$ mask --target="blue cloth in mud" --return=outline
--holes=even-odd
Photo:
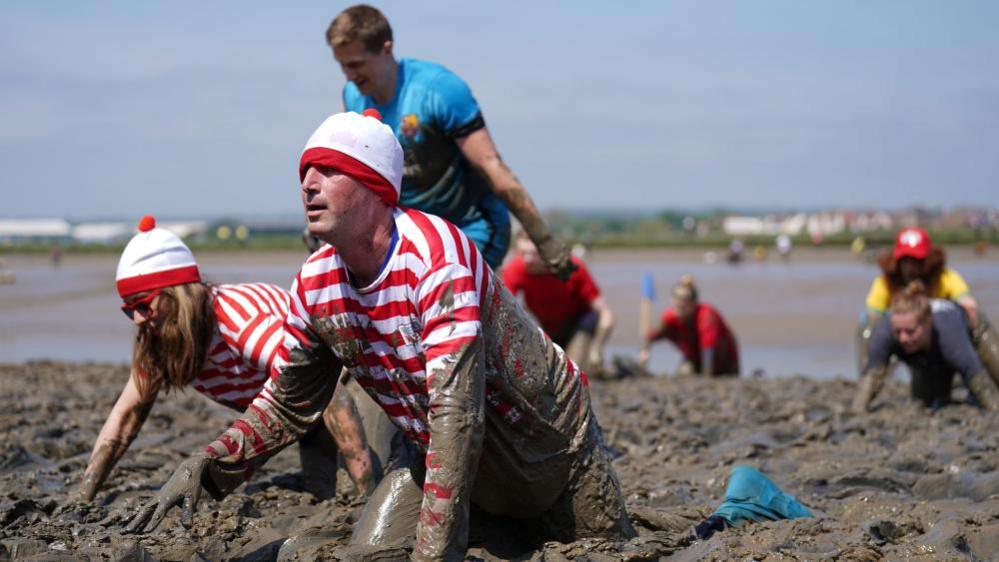
[[[725,500],[715,511],[712,516],[722,517],[731,525],[735,526],[747,520],[754,521],[790,519],[812,517],[812,513],[793,496],[782,491],[778,486],[757,470],[748,466],[736,466],[731,473],[726,492]]]

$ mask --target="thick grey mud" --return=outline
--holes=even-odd
[[[909,401],[907,385],[889,381],[866,416],[853,416],[847,411],[856,388],[852,382],[796,379],[762,380],[640,379],[590,384],[593,405],[610,449],[622,454],[613,461],[637,538],[525,544],[523,533],[510,532],[495,538],[471,533],[469,556],[487,560],[521,557],[526,560],[719,560],[738,559],[877,560],[881,559],[984,560],[999,558],[999,418],[966,406],[952,406],[933,414]],[[235,418],[233,413],[190,392],[161,397],[142,432],[91,504],[69,503],[70,494],[78,487],[95,438],[128,373],[126,366],[38,363],[0,368],[0,559],[93,560],[126,559],[189,560],[193,559],[316,560],[405,560],[406,549],[348,545],[361,507],[343,470],[335,498],[319,502],[303,490],[295,448],[278,454],[245,485],[221,502],[203,497],[190,532],[179,526],[179,510],[172,510],[156,533],[139,537],[121,535],[122,518],[155,492],[189,453],[212,440]],[[689,529],[721,502],[726,477],[735,464],[754,465],[819,515],[813,519],[747,525],[702,542],[689,539]]]

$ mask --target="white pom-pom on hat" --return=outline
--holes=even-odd
[[[145,215],[138,224],[139,232],[129,241],[120,258],[116,275],[116,284],[119,294],[122,298],[139,293],[165,287],[200,281],[200,273],[191,251],[177,235],[163,228],[157,228],[155,218],[150,215]]]

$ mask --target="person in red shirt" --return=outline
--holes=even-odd
[[[572,255],[571,259],[576,268],[567,281],[562,281],[548,270],[537,248],[524,231],[517,234],[514,257],[503,267],[502,278],[508,289],[515,295],[522,295],[525,305],[552,340],[564,349],[569,355],[587,374],[597,376],[603,371],[603,350],[614,325],[613,313],[582,260]]]
[[[697,289],[692,276],[685,274],[672,290],[672,308],[665,310],[660,326],[649,333],[639,356],[639,361],[643,366],[647,364],[651,345],[656,340],[665,338],[673,342],[685,357],[677,374],[700,374],[706,376],[739,375],[739,360],[738,347],[734,335],[719,312],[710,305],[698,301]]]

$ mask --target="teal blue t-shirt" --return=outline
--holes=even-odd
[[[380,112],[383,122],[392,127],[404,151],[404,164],[400,205],[417,209],[443,217],[461,227],[494,214],[496,204],[486,181],[467,161],[454,141],[485,126],[480,108],[467,84],[453,72],[436,63],[412,59],[400,59],[395,97],[386,105],[377,105],[372,97],[362,95],[353,83],[347,83],[343,92],[345,110],[360,113],[369,108],[375,108]]]

